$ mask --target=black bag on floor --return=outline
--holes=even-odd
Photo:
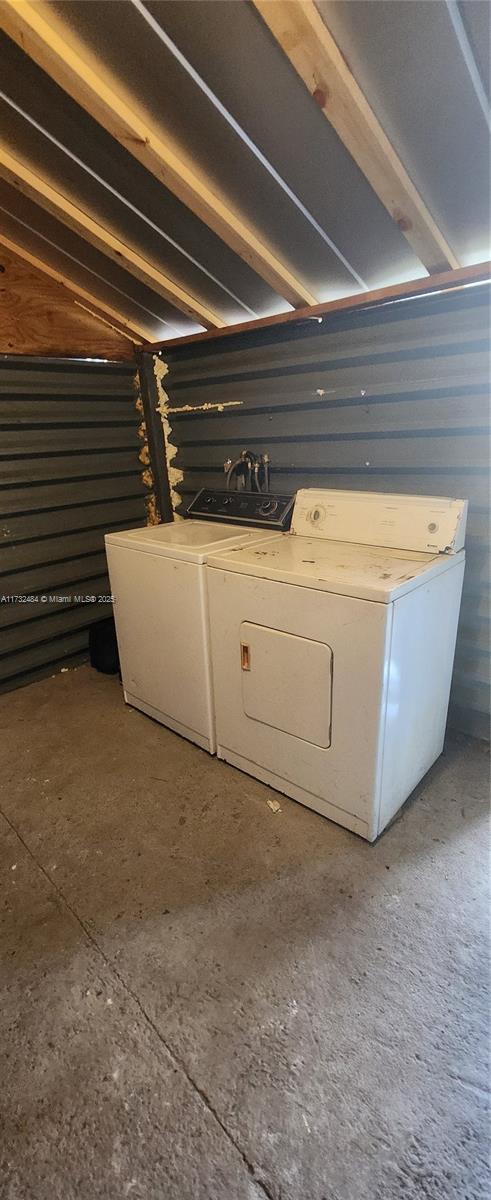
[[[120,672],[119,656],[116,635],[115,625],[113,617],[108,617],[92,624],[89,631],[89,644],[90,664],[97,670],[102,673],[111,675]]]

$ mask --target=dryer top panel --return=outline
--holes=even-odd
[[[440,497],[349,491],[330,489],[304,489],[297,492],[290,533],[302,536],[405,550],[418,550],[427,553],[455,553],[464,546],[467,506],[467,500]]]
[[[238,545],[247,545],[252,542],[269,540],[274,534],[261,530],[198,520],[179,520],[168,523],[106,534],[105,541],[107,546],[117,546],[161,556],[199,563],[204,563],[210,553]]]
[[[464,552],[451,556],[352,544],[282,534],[259,545],[231,548],[209,556],[208,563],[210,567],[377,602],[388,603],[427,582],[436,575],[453,568],[464,558]]]

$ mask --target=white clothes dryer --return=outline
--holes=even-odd
[[[382,831],[441,752],[444,738],[464,569],[464,541],[467,501],[442,498],[307,489],[297,493],[290,533],[264,543],[208,555],[207,568],[218,756],[371,841]]]

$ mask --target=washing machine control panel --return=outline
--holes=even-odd
[[[188,508],[187,513],[189,517],[283,530],[289,530],[295,496],[243,491],[230,491],[202,488],[194,498]]]

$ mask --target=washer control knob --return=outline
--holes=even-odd
[[[277,510],[278,506],[278,501],[274,499],[270,499],[263,501],[259,508],[259,514],[264,515],[271,515]]]

